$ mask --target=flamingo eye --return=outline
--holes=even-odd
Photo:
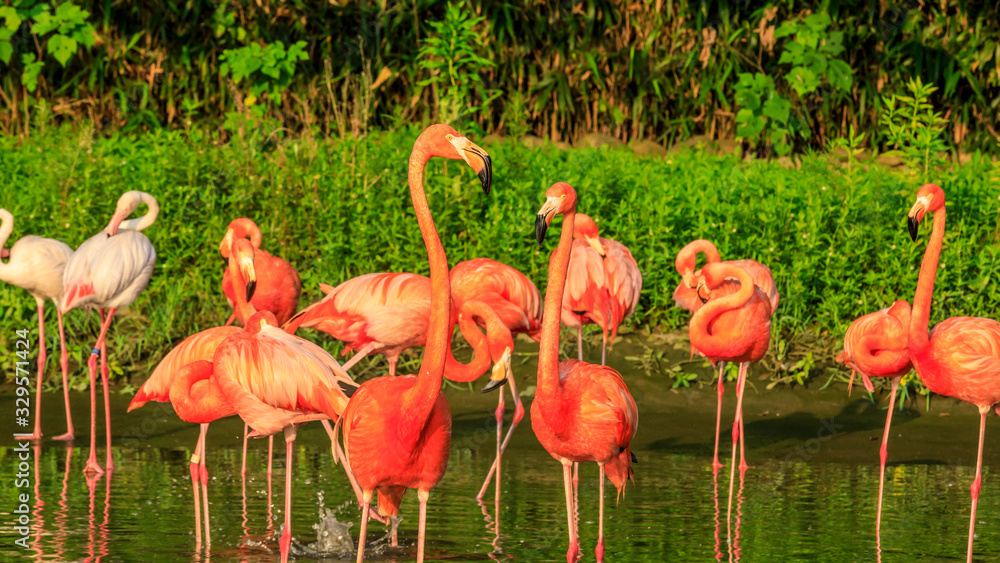
[[[447,134],[446,137],[446,138],[448,141],[452,141],[454,138],[455,137],[451,134]]]

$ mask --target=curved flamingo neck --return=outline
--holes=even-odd
[[[119,226],[119,230],[130,230],[141,231],[154,224],[158,216],[159,210],[158,203],[154,197],[148,194],[143,193],[140,201],[148,206],[148,210],[146,214],[140,217],[123,221]]]
[[[248,218],[240,218],[233,220],[230,224],[230,228],[234,230],[234,237],[239,238],[249,238],[251,244],[255,249],[259,249],[262,241],[262,234],[255,222]]]
[[[879,375],[888,374],[900,370],[909,363],[909,356],[906,346],[906,342],[899,342],[900,338],[894,338],[881,333],[862,337],[858,344],[858,349],[854,351],[854,361],[868,375]]]
[[[430,269],[431,289],[431,307],[426,344],[416,382],[412,388],[405,393],[404,422],[417,436],[430,414],[440,392],[445,364],[450,342],[450,284],[447,258],[436,229],[423,187],[424,168],[431,156],[419,139],[415,144],[409,160],[408,181],[412,202],[423,240],[427,250]]]
[[[541,412],[546,423],[557,436],[564,435],[570,426],[569,417],[564,415],[566,410],[559,383],[559,335],[562,300],[565,289],[570,256],[573,244],[574,224],[576,211],[575,206],[563,214],[563,224],[558,248],[550,260],[547,286],[545,296],[541,331],[536,398],[540,403]]]
[[[458,324],[461,333],[467,342],[472,346],[474,353],[473,359],[469,363],[464,364],[455,359],[449,344],[445,367],[445,375],[450,381],[461,382],[468,382],[475,381],[488,370],[493,359],[493,343],[498,340],[501,329],[507,329],[502,324],[494,311],[486,305],[476,301],[469,301],[464,304],[459,315]],[[485,322],[487,335],[484,335],[475,321],[474,316],[479,316]]]
[[[206,423],[236,414],[233,406],[221,391],[216,382],[211,376],[213,372],[213,364],[204,360],[186,366],[179,371],[169,390],[169,398],[172,405],[179,417],[188,422],[199,423]]]
[[[911,356],[923,356],[929,349],[929,318],[934,284],[944,237],[946,216],[945,208],[943,206],[934,212],[932,233],[923,257],[919,275],[917,287],[913,302],[909,327],[908,346]]]
[[[231,254],[228,260],[228,272],[232,281],[232,286],[235,303],[234,309],[239,312],[239,316],[248,320],[257,312],[256,308],[246,299],[246,290],[247,280],[243,275],[238,265],[238,262],[235,256]]]
[[[697,256],[700,252],[705,254],[707,263],[716,263],[721,262],[721,257],[715,245],[710,241],[703,239],[698,239],[683,247],[677,258],[678,272],[683,273],[683,268],[688,268],[694,271],[697,265]]]
[[[731,310],[739,309],[749,301],[755,289],[751,276],[744,269],[731,265],[725,265],[723,270],[725,278],[736,278],[740,284],[740,289],[735,293],[716,299],[711,300],[700,308],[691,318],[689,332],[692,345],[707,356],[718,356],[723,354],[719,351],[730,349],[731,338],[723,335],[709,333],[709,326],[719,316]]]

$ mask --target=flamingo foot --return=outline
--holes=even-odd
[[[99,465],[96,460],[96,456],[92,450],[87,462],[84,471],[84,475],[100,475],[104,473],[104,471]]]
[[[745,461],[741,461],[740,465],[739,466],[741,477],[742,478],[749,466]]]
[[[53,436],[52,440],[57,441],[64,441],[71,442],[75,440],[75,434],[72,432],[68,432],[54,437]]]
[[[600,539],[597,544],[595,549],[596,561],[599,563],[603,563],[604,553],[604,544],[603,539]]]
[[[572,542],[569,546],[567,553],[567,563],[575,563],[579,556],[579,542]]]
[[[719,460],[717,456],[714,460],[712,465],[713,473],[714,474],[724,467]]]
[[[18,440],[29,440],[36,441],[42,439],[42,433],[39,431],[33,433],[29,435],[22,435],[14,436]]]

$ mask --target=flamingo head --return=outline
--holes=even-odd
[[[247,321],[246,326],[246,330],[252,333],[259,333],[265,326],[278,327],[279,325],[277,319],[273,313],[269,311],[264,310],[254,313]]]
[[[571,211],[575,211],[577,200],[577,195],[574,189],[566,182],[556,182],[546,192],[546,200],[537,214],[535,226],[536,239],[540,247],[544,238],[545,234],[555,215],[562,214]]]
[[[220,252],[224,260],[228,259],[230,255],[233,240],[237,238],[249,238],[254,249],[259,249],[262,237],[259,227],[249,218],[239,218],[232,221],[229,225],[225,236],[220,244]]]
[[[248,239],[244,238],[238,238],[233,242],[231,255],[228,260],[235,261],[235,265],[239,270],[242,276],[242,279],[246,281],[246,301],[250,302],[253,296],[256,285],[256,275],[254,265],[254,248]]]
[[[935,184],[926,184],[918,190],[916,199],[908,214],[908,219],[907,224],[909,233],[912,240],[916,241],[920,222],[927,212],[933,212],[943,208],[945,204],[945,196],[943,190]]]
[[[111,220],[105,230],[106,234],[110,237],[116,234],[121,223],[137,209],[143,202],[144,193],[136,190],[130,190],[121,195],[117,203],[116,210]]]
[[[493,175],[491,158],[484,150],[451,127],[443,124],[437,124],[429,127],[423,132],[417,140],[417,144],[421,144],[427,147],[431,157],[438,157],[465,161],[476,173],[481,181],[483,191],[487,196],[491,192]]]
[[[717,288],[726,281],[729,268],[721,263],[709,263],[702,268],[698,277],[697,292],[699,298],[703,303],[707,303],[711,296],[711,290]]]
[[[494,358],[498,358],[495,362],[488,382],[481,388],[481,393],[487,393],[500,387],[507,382],[508,377],[513,377],[511,366],[511,347],[507,345],[498,357],[492,348],[491,349],[491,354]]]
[[[606,256],[606,252],[600,241],[598,228],[593,219],[586,215],[581,213],[577,213],[574,218],[574,239],[583,240],[596,250],[601,257]]]

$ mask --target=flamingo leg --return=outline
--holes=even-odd
[[[523,418],[525,411],[517,390],[515,379],[510,376],[507,381],[515,406],[512,423],[505,436],[500,448],[501,455],[505,451],[516,427]],[[477,500],[481,500],[484,496],[494,473],[497,467],[497,461],[495,460],[489,471],[487,476],[476,498]]]
[[[978,447],[976,476],[971,487],[972,504],[970,518],[968,543],[967,558],[967,563],[972,563],[974,536],[976,508],[981,487],[982,475],[982,460],[984,444],[986,417],[990,410],[990,406],[980,407],[981,420]]]
[[[268,461],[266,473],[269,481],[271,477],[273,472],[273,435],[268,437]]]
[[[199,467],[201,480],[204,510],[205,530],[205,536],[206,548],[211,545],[209,505],[207,490],[208,474],[206,465],[207,453],[206,435],[207,435],[208,424],[203,422],[200,426],[200,432],[201,436],[199,441],[201,446]]]
[[[110,405],[109,382],[109,369],[107,365],[106,336],[113,318],[116,312],[116,308],[110,308],[107,315],[106,324],[102,323],[102,331],[98,341],[101,352],[100,354],[101,370],[103,387],[106,424],[105,428],[106,432],[106,470],[110,471],[114,469],[112,454],[111,441]],[[101,311],[103,315],[103,308]]]
[[[739,365],[739,374],[737,382],[737,397],[736,416],[732,430],[733,446],[731,463],[729,496],[727,510],[727,535],[732,538],[731,520],[732,508],[732,495],[734,486],[735,478],[737,443],[740,436],[740,420],[742,413],[743,386],[749,364],[744,362]]]
[[[39,354],[37,362],[37,377],[35,407],[35,421],[33,433],[30,437],[24,437],[21,439],[28,439],[37,440],[42,437],[41,426],[41,413],[42,381],[46,359],[46,347],[44,329],[44,306],[42,301],[39,301],[37,309],[39,328]]]
[[[578,526],[578,520],[579,502],[578,498],[579,470],[579,462],[573,462],[573,496],[574,516],[573,520],[574,530],[574,534],[577,538],[579,537]]]
[[[429,496],[429,491],[422,489],[418,490],[419,508],[418,540],[417,563],[423,563],[424,559],[424,555],[426,534],[426,519],[427,503]]]
[[[199,438],[194,451],[190,459],[189,468],[191,477],[193,493],[195,520],[196,550],[200,550],[202,542],[200,501],[199,480],[199,471],[200,455],[203,443],[204,434],[199,434]]]
[[[739,433],[740,455],[740,463],[739,465],[741,480],[745,472],[749,467],[746,462],[744,453],[745,443],[744,418],[741,406],[739,421]],[[745,385],[745,381],[746,377],[744,375],[744,379],[741,385],[740,393],[742,396],[742,386]]]
[[[354,354],[354,356],[341,366],[345,371],[349,370],[362,359],[368,355],[373,351],[381,348],[383,345],[377,342],[371,342],[363,347]],[[391,374],[394,375],[394,370]]]
[[[60,339],[61,352],[60,359],[60,365],[62,372],[63,390],[66,412],[67,428],[67,432],[53,438],[54,440],[65,441],[73,441],[75,436],[72,420],[70,404],[70,398],[68,378],[68,352],[66,348],[65,336],[62,312],[57,307],[57,315]]]
[[[583,349],[582,328],[582,324],[577,330],[578,354],[578,360],[583,362]]]
[[[599,524],[598,541],[595,550],[596,559],[597,563],[603,563],[604,551],[604,527],[603,522],[605,498],[604,499],[605,473],[604,464],[599,464]]]
[[[566,498],[566,504],[569,534],[569,545],[567,553],[567,563],[575,563],[579,549],[574,522],[574,506],[572,478],[572,463],[568,462],[563,462],[564,484],[564,490]]]
[[[502,459],[502,430],[504,410],[505,410],[503,389],[498,394],[498,405],[496,410],[497,432],[497,445],[495,462],[496,468],[495,503],[495,520],[497,533],[499,535],[500,523],[501,481]]]
[[[359,534],[357,558],[357,563],[362,563],[364,559],[365,544],[372,493],[368,492],[364,492],[363,501],[361,523]]]
[[[901,378],[896,377],[892,381],[891,393],[880,452],[880,474],[876,526],[876,535],[879,535],[881,519],[885,472],[885,468],[887,457],[887,447],[896,394]]]
[[[296,435],[296,429],[295,425],[290,425],[284,429],[284,433],[286,444],[285,490],[285,519],[283,531],[279,541],[281,557],[281,563],[287,563],[289,554],[291,539],[291,492],[293,477],[292,469],[293,463],[293,446]]]
[[[724,362],[719,362],[719,372],[717,388],[718,401],[717,408],[717,420],[715,438],[714,456],[713,465],[713,472],[716,473],[723,467],[719,460],[718,452],[719,450],[719,442],[721,431],[721,413],[724,391]]]
[[[241,469],[241,474],[245,482],[247,463],[246,465],[247,451],[247,446],[249,427],[245,422],[244,427],[242,464]]]
[[[113,314],[108,316],[107,320],[104,319],[102,309],[101,320],[101,329],[99,338],[88,359],[87,364],[90,378],[91,404],[91,431],[90,450],[84,471],[85,474],[103,474],[104,470],[99,465],[96,460],[96,410],[97,406],[96,397],[96,391],[97,383],[96,379],[97,365],[97,357],[100,353],[104,337],[110,324],[110,320]],[[105,386],[105,397],[107,400],[107,390]],[[110,426],[105,430],[110,432]],[[108,414],[108,423],[110,422]]]
[[[601,365],[606,365],[606,361],[607,341],[608,340],[607,329],[603,329],[603,333],[602,348]]]

